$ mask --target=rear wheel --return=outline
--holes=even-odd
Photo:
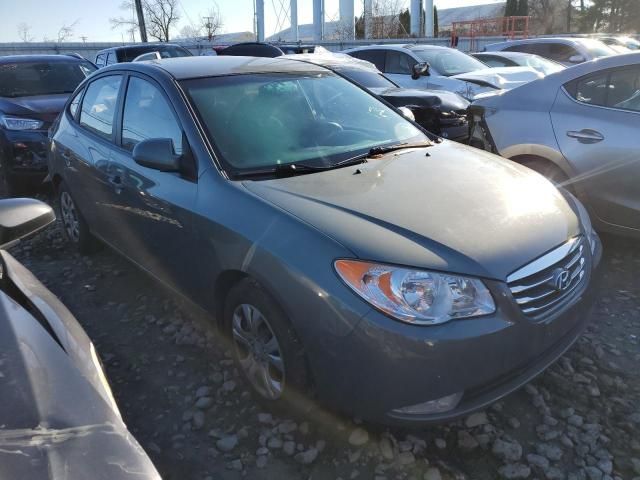
[[[271,408],[292,407],[300,412],[307,411],[311,404],[308,396],[311,384],[302,345],[281,308],[277,304],[256,282],[250,279],[244,279],[232,288],[227,297],[224,310],[225,330],[231,341],[235,360],[255,395]]]
[[[63,181],[58,188],[58,201],[60,217],[66,239],[71,243],[82,253],[90,253],[96,250],[99,246],[99,242],[91,233],[68,188]]]
[[[525,166],[541,174],[551,181],[555,185],[564,187],[571,191],[571,186],[569,178],[561,169],[552,162],[548,160],[536,157],[521,157],[514,160]]]

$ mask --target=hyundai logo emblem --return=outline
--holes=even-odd
[[[557,291],[562,291],[566,290],[569,286],[571,280],[571,276],[570,271],[564,268],[559,268],[554,271],[553,276],[553,285]]]

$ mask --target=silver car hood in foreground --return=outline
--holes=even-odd
[[[508,90],[538,79],[545,75],[529,67],[501,67],[499,68],[491,68],[483,69],[456,75],[450,77],[470,82],[481,82],[486,83],[496,88]]]
[[[247,181],[243,184],[252,192],[314,226],[349,249],[358,257],[369,260],[452,272],[503,280],[512,272],[579,233],[579,221],[563,195],[543,177],[524,167],[490,154],[452,142],[446,141],[428,148],[399,151],[364,164],[301,176],[263,181]]]

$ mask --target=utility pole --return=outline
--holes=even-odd
[[[80,38],[82,39],[83,43],[86,43],[86,41],[88,37],[86,36],[81,36]]]
[[[137,14],[138,22],[140,33],[141,41],[145,43],[148,42],[145,23],[144,15],[142,5],[142,0],[135,0],[136,14]]]

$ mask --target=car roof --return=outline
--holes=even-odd
[[[26,63],[37,62],[64,62],[73,61],[84,62],[89,61],[74,54],[27,54],[23,55],[18,55],[0,56],[0,64]]]
[[[497,56],[507,58],[518,58],[532,56],[538,56],[536,55],[524,52],[499,51],[488,51],[486,52],[477,52],[470,54],[473,56]]]
[[[156,42],[152,43],[143,43],[124,45],[112,47],[107,48],[99,51],[98,54],[110,51],[121,51],[129,49],[149,48],[151,51],[168,47],[183,47],[179,44]]]
[[[451,48],[446,46],[423,44],[376,44],[372,45],[367,45],[356,47],[350,49],[344,50],[346,52],[362,50],[378,49],[385,50],[389,50],[404,51],[409,50],[414,51],[437,50],[451,50]]]
[[[194,56],[192,57],[180,57],[130,63],[122,63],[109,66],[100,70],[100,72],[107,72],[113,70],[123,70],[138,71],[149,74],[159,70],[166,72],[177,80],[208,77],[258,73],[299,73],[324,72],[328,70],[319,66],[282,57],[269,58],[263,57],[219,56]]]
[[[305,54],[299,54],[287,55],[287,59],[302,61],[310,63],[334,70],[346,69],[367,71],[376,73],[380,73],[374,64],[367,61],[355,58],[345,54],[337,53],[338,54],[332,53],[327,55],[312,53]]]

